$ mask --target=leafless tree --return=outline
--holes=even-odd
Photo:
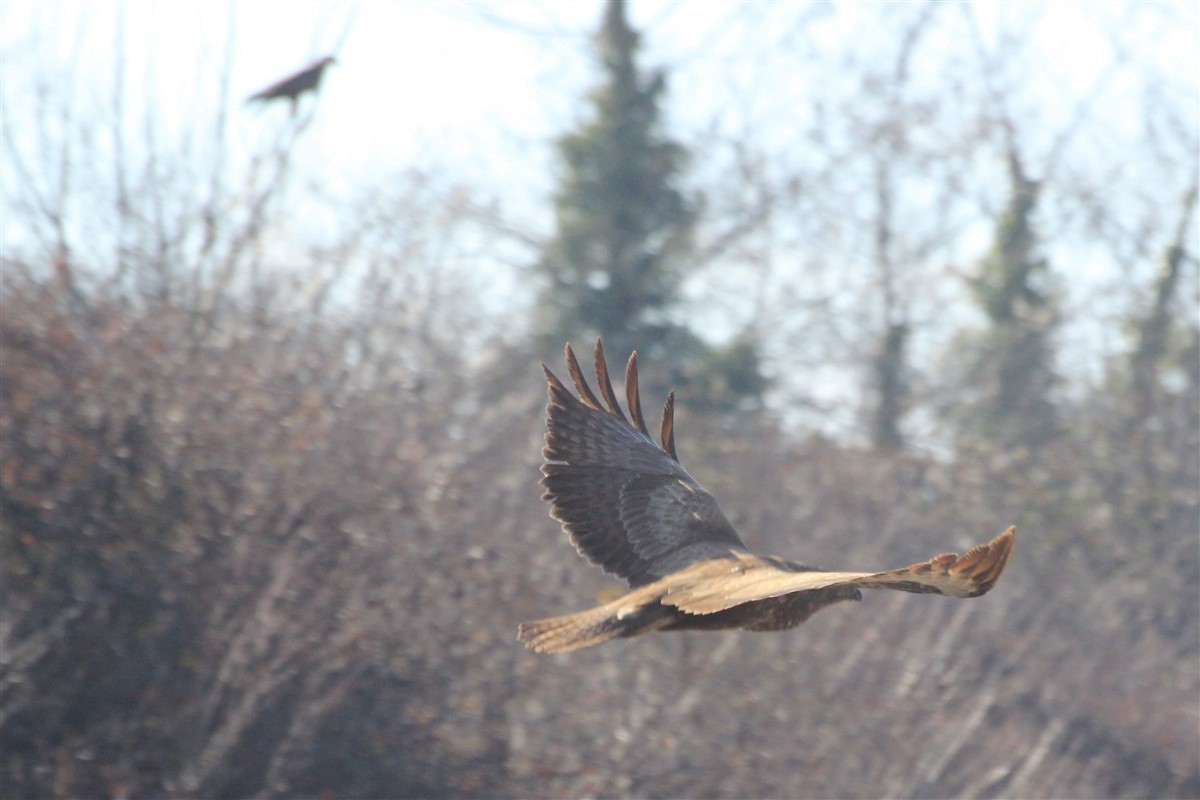
[[[749,185],[702,234],[722,275],[767,277],[755,300],[774,355],[795,381],[779,398],[817,397],[821,382],[868,375],[894,321],[910,325],[900,343],[911,387],[899,427],[909,444],[890,454],[853,437],[803,434],[783,412],[708,416],[686,391],[676,398],[680,457],[753,546],[819,563],[909,563],[949,539],[965,546],[1016,520],[1021,535],[1001,586],[971,605],[876,594],[785,635],[683,633],[628,640],[572,655],[539,658],[515,642],[516,624],[609,588],[581,565],[541,502],[538,481],[545,385],[527,345],[522,295],[491,275],[498,247],[520,247],[505,208],[444,165],[394,171],[345,197],[333,233],[317,239],[286,225],[322,202],[296,175],[308,119],[301,112],[248,154],[220,135],[229,106],[177,137],[130,112],[127,94],[62,105],[72,94],[51,72],[22,100],[31,137],[3,115],[4,204],[27,233],[5,243],[0,348],[0,795],[57,797],[260,796],[1198,796],[1200,783],[1196,664],[1200,430],[1194,301],[1194,152],[1166,134],[1189,113],[1172,95],[1157,98],[1139,146],[1109,158],[1155,157],[1148,182],[1105,161],[1089,106],[1047,180],[1043,168],[1063,130],[1008,107],[1025,178],[1043,181],[1038,213],[1047,246],[1082,231],[1119,262],[1103,382],[1076,384],[1059,405],[1063,430],[1033,458],[986,439],[929,456],[917,445],[939,402],[956,402],[967,389],[944,379],[934,355],[972,320],[958,317],[965,275],[986,244],[964,245],[962,228],[995,219],[1010,199],[1002,131],[979,123],[978,108],[997,109],[980,82],[968,35],[943,63],[932,38],[963,31],[960,12],[918,6],[866,11],[891,47],[820,73],[843,102],[825,101],[793,162],[760,139],[713,138]],[[1152,412],[1141,419],[1133,374],[1164,303],[1170,319]],[[1019,48],[994,84],[1006,104],[1020,99]],[[801,30],[842,12],[822,5]],[[865,417],[854,409],[835,430],[852,431]],[[926,84],[929,74],[958,76],[951,86]],[[643,361],[648,379],[670,365]]]

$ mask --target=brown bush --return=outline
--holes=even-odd
[[[678,422],[681,455],[753,546],[828,566],[893,566],[981,540],[1016,521],[1021,535],[1006,576],[989,597],[969,602],[871,593],[859,607],[829,610],[794,632],[657,635],[556,658],[532,655],[514,641],[518,621],[590,604],[605,580],[579,560],[545,514],[536,485],[543,391],[532,357],[499,346],[477,359],[433,338],[403,337],[403,308],[373,328],[354,316],[302,315],[231,305],[201,326],[189,307],[74,296],[14,270],[5,275],[0,376],[3,644],[0,779],[5,797],[476,796],[1193,796],[1200,792],[1196,606],[1197,430],[1195,384],[1161,410],[1153,426],[1131,425],[1117,406],[1076,409],[1073,433],[1037,452],[996,451],[983,445],[951,462],[855,450],[829,441],[789,439],[766,417],[730,425],[690,415],[683,396]]]

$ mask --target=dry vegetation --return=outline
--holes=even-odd
[[[252,153],[240,152],[227,122],[237,109],[201,107],[185,141],[126,116],[119,84],[106,110],[35,59],[18,63],[38,84],[5,97],[2,193],[9,222],[0,285],[0,798],[429,797],[1200,797],[1200,334],[1196,331],[1195,140],[1179,84],[1150,73],[1145,138],[1129,148],[1078,109],[1078,140],[1041,128],[1016,92],[1042,75],[977,66],[991,93],[972,99],[970,61],[929,72],[955,78],[930,90],[941,106],[966,110],[922,149],[929,108],[900,102],[904,62],[851,44],[833,72],[857,86],[807,132],[782,119],[793,167],[749,138],[730,147],[775,168],[713,177],[705,236],[716,242],[708,300],[761,294],[765,353],[787,377],[767,411],[704,411],[703,392],[681,392],[675,420],[680,456],[755,550],[831,567],[890,568],[987,540],[1015,522],[1019,540],[1004,577],[988,596],[967,602],[878,591],[826,611],[792,632],[660,634],[560,656],[535,656],[515,640],[518,622],[587,607],[614,584],[579,559],[548,515],[537,485],[545,396],[531,314],[482,312],[496,261],[546,244],[437,170],[386,176],[329,215],[319,183],[304,185],[305,132],[316,117],[308,102]],[[951,356],[978,356],[955,308],[983,252],[957,265],[943,246],[963,221],[998,223],[1009,189],[997,167],[1023,147],[1033,170],[1054,161],[1035,146],[1055,139],[1062,159],[1028,241],[1103,249],[1120,277],[1060,311],[1109,338],[1094,382],[1067,375],[1051,392],[1054,429],[1002,440],[973,424],[976,409],[1006,383],[977,380]],[[912,381],[876,418],[923,428],[940,452],[924,456],[885,424],[876,450],[796,430],[836,410],[839,431],[871,429],[870,414],[804,391],[834,373],[862,377],[863,396]],[[903,343],[910,330],[921,346],[884,371],[881,342]],[[673,365],[644,357],[643,385],[661,386]],[[1073,277],[1063,264],[1045,261],[1050,299]],[[896,4],[889,18],[972,6]],[[1063,363],[1087,359],[1048,334]],[[1019,35],[1001,53],[1019,67]]]
[[[469,366],[449,348],[405,330],[406,309],[363,317],[283,314],[285,299],[249,314],[231,301],[209,318],[171,302],[141,303],[87,295],[12,267],[5,271],[2,362],[3,664],[0,776],[6,797],[307,796],[1193,796],[1200,792],[1197,727],[1197,428],[1196,376],[1146,424],[1132,424],[1114,401],[1075,408],[1070,435],[1034,453],[978,447],[952,463],[856,451],[827,441],[790,439],[758,416],[730,426],[680,412],[681,457],[716,494],[743,535],[761,548],[831,565],[891,565],[982,539],[1015,521],[1022,531],[1016,554],[996,592],[971,603],[870,593],[862,605],[830,610],[794,632],[661,635],[549,659],[526,652],[513,640],[517,621],[590,603],[605,582],[576,557],[545,513],[535,485],[543,395],[534,357],[499,345]],[[396,347],[365,347],[387,333]]]

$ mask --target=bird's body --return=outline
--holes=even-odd
[[[640,409],[636,354],[630,357],[624,377],[629,418],[621,410],[611,383],[600,341],[596,341],[595,366],[602,404],[588,385],[569,345],[566,349],[567,366],[579,396],[575,396],[546,368],[550,396],[542,482],[552,512],[581,554],[605,570],[629,581],[631,592],[589,611],[521,624],[518,639],[538,652],[560,652],[657,630],[711,630],[737,628],[755,631],[776,631],[798,626],[818,610],[840,601],[861,599],[860,588],[879,588],[962,597],[980,596],[992,587],[1005,566],[1016,534],[1013,528],[960,557],[949,553],[903,569],[872,573],[827,571],[779,558],[754,556],[721,512],[715,500],[678,462],[673,436],[673,395],[669,396],[663,412],[660,447],[649,435]]]

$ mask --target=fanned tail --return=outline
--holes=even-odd
[[[596,614],[596,609],[592,611],[522,623],[518,631],[518,639],[535,652],[544,653],[564,652],[603,643],[621,635],[621,623],[608,613]]]
[[[550,653],[565,652],[595,645],[620,637],[633,637],[662,627],[672,622],[675,612],[658,604],[631,606],[617,601],[582,612],[522,623],[519,627],[517,639],[537,653]]]

